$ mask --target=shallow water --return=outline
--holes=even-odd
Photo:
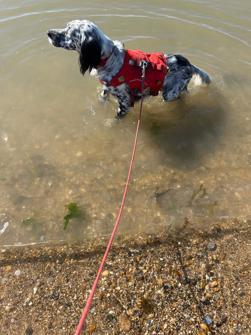
[[[250,217],[251,209],[251,116],[250,112],[251,92],[251,2],[246,0],[238,2],[226,0],[218,1],[124,1],[120,3],[113,1],[67,1],[1,0],[0,5],[0,52],[1,56],[0,75],[0,245],[63,240],[80,240],[110,233],[121,198],[127,170],[137,117],[138,106],[122,122],[112,122],[116,107],[114,101],[102,106],[97,98],[98,84],[95,78],[79,75],[76,53],[50,47],[45,33],[51,27],[64,27],[65,23],[73,19],[89,19],[96,22],[111,38],[122,40],[128,48],[137,48],[149,51],[179,52],[210,73],[213,83],[209,89],[191,89],[190,95],[178,102],[163,104],[160,98],[145,100],[141,131],[134,172],[120,232],[153,231],[181,226],[185,219],[204,225],[215,217]],[[65,206],[71,202],[76,202],[81,210],[81,218],[71,220],[66,230],[63,230],[63,218],[67,212]]]

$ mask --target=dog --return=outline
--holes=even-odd
[[[104,34],[100,28],[92,22],[87,20],[75,20],[68,23],[65,29],[50,29],[47,34],[49,41],[53,46],[71,50],[77,51],[79,55],[80,72],[84,75],[88,69],[91,75],[95,75],[103,85],[102,93],[100,97],[102,101],[106,101],[111,93],[118,101],[118,106],[116,118],[123,118],[139,99],[152,95],[156,96],[161,90],[164,101],[170,102],[180,98],[187,88],[191,78],[195,75],[199,78],[201,83],[208,84],[212,81],[207,73],[190,63],[188,59],[178,54],[167,54],[160,52],[150,53],[146,53],[140,50],[126,50],[122,42],[115,40],[114,41]],[[143,65],[146,66],[143,86],[142,83],[142,78]]]

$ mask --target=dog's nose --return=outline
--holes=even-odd
[[[58,30],[54,29],[49,29],[47,33],[48,37],[52,39],[58,38],[61,34],[62,33]]]
[[[50,30],[48,30],[47,34],[49,38],[52,38],[53,36],[53,32]]]

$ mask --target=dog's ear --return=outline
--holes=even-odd
[[[100,42],[92,37],[87,37],[83,43],[82,43],[79,57],[80,71],[83,75],[84,75],[87,70],[91,71],[93,67],[94,68],[97,67],[100,62],[101,58],[101,47]]]

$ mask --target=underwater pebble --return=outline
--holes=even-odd
[[[106,317],[107,321],[110,321],[111,322],[116,320],[115,312],[113,311],[109,311]]]
[[[119,323],[120,331],[122,331],[126,332],[130,331],[131,327],[131,323],[129,318],[126,315],[122,314],[119,317]]]
[[[202,297],[201,302],[205,305],[210,305],[211,302],[209,301],[211,300],[205,297]]]
[[[237,192],[234,193],[234,194],[236,197],[237,198],[240,200],[242,199],[241,195]]]
[[[204,319],[204,321],[206,324],[207,325],[211,325],[212,324],[212,320],[207,314]]]
[[[218,281],[215,280],[211,282],[210,281],[209,286],[210,288],[214,288],[218,286]]]
[[[87,330],[88,334],[92,334],[96,331],[97,327],[95,323],[90,323],[92,324],[88,325]]]
[[[5,131],[1,131],[0,134],[0,140],[5,143],[9,142],[8,141],[8,136],[6,132]]]
[[[102,277],[108,277],[109,273],[109,271],[108,270],[104,270],[102,273]]]
[[[4,222],[4,223],[0,225],[0,235],[1,235],[5,232],[9,225],[9,224],[8,220],[7,222]]]
[[[147,325],[148,327],[152,326],[153,322],[153,320],[151,319],[149,320],[147,320]]]
[[[117,120],[113,118],[108,118],[110,119],[106,119],[104,122],[104,125],[107,127],[112,127],[113,125],[116,121]]]
[[[221,320],[216,323],[217,328],[218,327],[221,327],[225,322],[226,324],[226,322],[228,318],[226,315],[224,315]]]
[[[9,225],[9,220],[6,214],[5,213],[1,213],[3,214],[0,214],[0,235],[1,235],[5,232]]]
[[[21,271],[19,269],[15,271],[14,274],[16,277],[19,277],[21,273]]]
[[[32,335],[33,334],[33,330],[31,326],[28,326],[25,331],[25,335]]]
[[[205,331],[203,332],[208,332],[209,330],[208,326],[204,323],[201,323],[200,326],[201,330]]]
[[[8,313],[11,309],[11,306],[10,305],[6,305],[5,308],[5,309]]]
[[[207,249],[210,251],[214,251],[218,248],[217,247],[216,243],[212,242],[209,242],[207,246]]]

